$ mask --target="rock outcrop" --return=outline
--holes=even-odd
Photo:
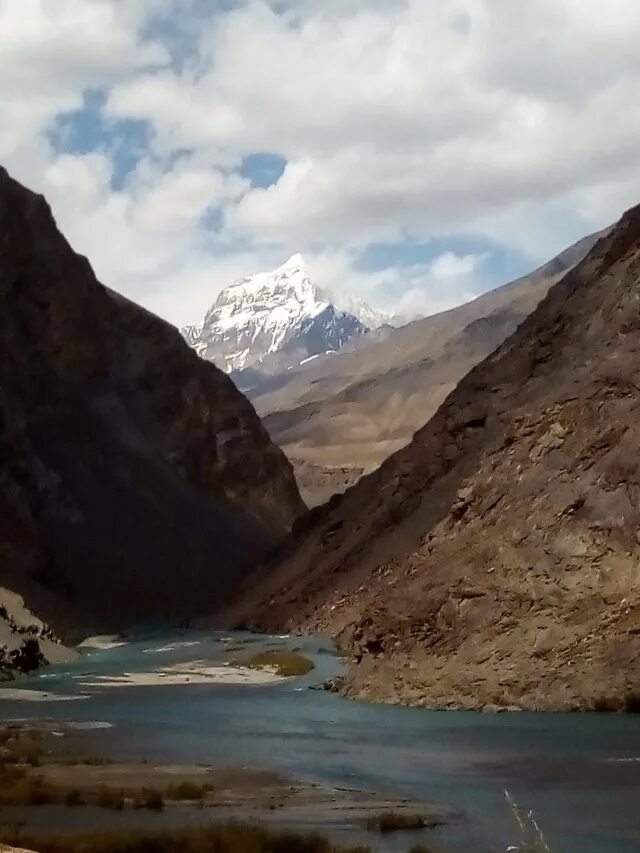
[[[242,570],[287,532],[303,508],[290,465],[279,449],[274,446],[251,405],[222,372],[197,357],[174,328],[98,283],[87,260],[75,254],[58,230],[46,201],[24,188],[0,169],[0,583],[24,596],[31,608],[57,628],[81,624],[91,630],[115,629],[136,621],[185,621],[234,583]]]
[[[253,579],[234,617],[277,629],[301,627],[330,632],[355,662],[342,688],[349,695],[439,707],[595,708],[636,710],[640,704],[640,352],[640,208],[632,209],[547,296],[515,333],[462,380],[412,442],[344,495],[311,513],[272,563]]]
[[[76,652],[64,646],[49,626],[44,623],[27,608],[22,597],[0,586],[0,681],[13,678],[14,673],[30,673],[45,664],[65,662],[76,658]]]

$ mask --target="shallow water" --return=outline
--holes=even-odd
[[[91,697],[82,701],[33,703],[0,699],[0,718],[72,720],[80,725],[101,724],[91,735],[93,751],[112,758],[233,763],[276,769],[300,778],[430,800],[460,811],[461,817],[429,837],[451,853],[497,853],[518,837],[503,794],[507,788],[522,807],[532,809],[554,853],[639,853],[640,842],[640,717],[611,715],[439,712],[352,702],[308,687],[338,672],[341,664],[316,640],[269,638],[235,634],[225,641],[221,635],[190,632],[179,637],[150,638],[110,650],[90,652],[72,664],[51,668],[39,676],[20,680],[19,687],[69,694],[83,692],[83,681],[101,675],[140,671],[189,660],[226,661],[242,646],[300,646],[315,659],[316,670],[307,677],[269,686],[199,685],[91,689]],[[383,849],[406,850],[406,841],[390,839]]]

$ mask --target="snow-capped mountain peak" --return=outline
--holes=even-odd
[[[259,273],[237,281],[222,290],[206,316],[201,327],[191,326],[183,328],[185,339],[204,357],[214,361],[231,373],[262,363],[264,359],[277,353],[289,353],[290,359],[283,356],[279,361],[297,363],[317,354],[338,349],[351,337],[362,334],[380,322],[373,322],[378,315],[363,303],[352,301],[359,314],[337,306],[328,293],[313,284],[302,255],[296,253],[274,271]],[[358,318],[358,314],[369,317],[369,324]]]
[[[381,326],[391,324],[392,316],[372,307],[366,302],[359,297],[348,294],[343,294],[335,298],[334,303],[342,310],[352,314],[358,318],[362,323],[370,329],[375,329]]]

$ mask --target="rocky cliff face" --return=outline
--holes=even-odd
[[[636,709],[640,703],[640,596],[638,589],[640,543],[640,207],[630,211],[550,293],[516,332],[462,380],[411,444],[345,494],[311,514],[278,557],[252,585],[236,615],[278,628],[299,626],[331,632],[355,662],[343,688],[348,694],[431,706]]]
[[[81,619],[92,628],[113,628],[139,620],[182,620],[196,614],[208,596],[217,596],[236,580],[239,571],[277,541],[303,509],[289,463],[270,441],[251,405],[237,391],[229,378],[195,354],[172,327],[99,284],[87,260],[74,253],[56,227],[47,203],[0,171],[0,583],[23,594],[35,611],[69,626]]]

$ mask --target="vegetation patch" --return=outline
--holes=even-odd
[[[164,798],[162,792],[154,788],[143,788],[140,792],[135,794],[133,800],[134,808],[141,809],[146,809],[154,811],[162,811],[164,808]]]
[[[318,835],[301,835],[290,833],[273,832],[257,827],[234,823],[207,828],[174,831],[152,832],[134,832],[129,829],[120,831],[98,832],[73,836],[52,837],[40,836],[29,838],[22,835],[6,842],[37,849],[41,853],[370,853],[369,848],[337,845]]]
[[[177,801],[203,801],[209,793],[213,791],[213,786],[207,784],[201,785],[194,782],[184,781],[171,786],[167,789],[166,796],[168,800]]]
[[[440,825],[441,821],[413,813],[403,812],[392,812],[390,811],[371,816],[367,822],[367,828],[373,831],[377,831],[384,834],[397,831],[408,830],[419,830],[427,828],[434,828]]]
[[[125,802],[124,791],[115,789],[102,785],[97,793],[96,805],[102,808],[118,810],[124,809]]]
[[[285,677],[302,676],[315,669],[312,660],[297,652],[289,651],[265,651],[246,658],[238,659],[237,664],[253,669],[271,669],[281,676]]]
[[[78,807],[86,804],[86,796],[80,789],[74,788],[69,788],[64,797],[64,802],[67,807]]]

